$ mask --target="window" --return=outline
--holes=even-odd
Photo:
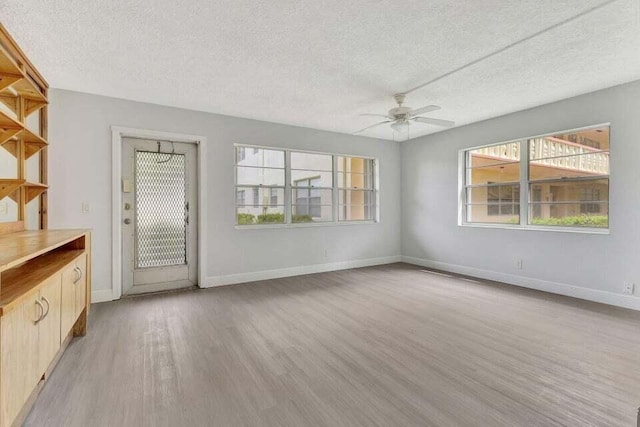
[[[249,150],[244,147],[236,147],[236,213],[237,223],[241,225],[275,223],[285,223],[285,152],[280,150],[269,150],[265,149]],[[250,200],[245,200],[245,193],[252,195]]]
[[[337,166],[339,217],[339,221],[354,221],[373,220],[375,213],[375,193],[373,176],[374,162],[370,159],[337,156]]]
[[[236,193],[236,204],[240,206],[246,205],[245,204],[245,190],[237,190]]]
[[[511,224],[523,227],[563,227],[608,228],[609,184],[609,126],[600,126],[574,131],[569,131],[547,136],[533,137],[517,141],[487,146],[464,151],[464,181],[461,207],[463,223],[469,224],[478,223]],[[520,203],[526,203],[526,209],[520,209]],[[526,192],[521,195],[521,188]]]
[[[292,223],[309,222],[328,222],[333,221],[333,155],[298,152],[290,152],[290,159],[291,168],[292,216]]]
[[[327,154],[236,146],[236,220],[238,225],[281,224],[355,222],[360,221],[375,221],[377,210],[376,204],[377,194],[375,183],[375,160],[361,157],[349,157]]]

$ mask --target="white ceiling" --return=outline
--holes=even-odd
[[[281,123],[349,133],[378,121],[374,118],[360,117],[361,112],[384,113],[393,106],[392,94],[411,89],[489,54],[488,58],[410,94],[405,105],[413,107],[437,103],[443,110],[427,115],[466,124],[640,78],[640,8],[638,0],[491,0],[427,1],[359,0],[152,0],[70,0],[64,1],[0,0],[1,20],[53,87]],[[531,39],[534,34],[601,4],[607,5]],[[393,140],[393,132],[385,125],[365,135]],[[412,126],[411,137],[437,132],[440,127]],[[522,39],[526,40],[494,56],[490,54]]]

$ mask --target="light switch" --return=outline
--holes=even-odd
[[[82,205],[82,213],[86,214],[90,212],[90,204],[87,202],[83,202]]]

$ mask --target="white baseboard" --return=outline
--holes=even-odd
[[[102,289],[100,290],[92,290],[91,295],[91,302],[93,303],[97,303],[111,301],[113,300],[112,294],[112,290],[110,289]]]
[[[386,257],[321,264],[260,271],[208,277],[201,287],[205,288],[257,281],[287,277],[309,274],[363,267],[401,262],[401,256]]]
[[[407,256],[402,256],[402,262],[449,272],[466,275],[482,279],[497,281],[518,286],[572,297],[636,310],[640,310],[640,298],[628,295],[618,294],[610,292],[560,283],[547,281],[528,277],[458,265]]]

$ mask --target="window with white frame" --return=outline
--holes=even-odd
[[[377,209],[377,192],[375,180],[375,160],[370,158],[352,157],[331,154],[260,148],[256,147],[236,146],[236,224],[242,225],[321,223],[356,222],[376,221]]]
[[[280,150],[262,149],[250,150],[245,147],[236,147],[236,212],[237,224],[244,225],[259,223],[285,223],[285,152]],[[247,195],[251,195],[251,200],[247,200]]]
[[[475,148],[464,151],[462,168],[464,183],[461,197],[462,223],[467,224],[497,224],[537,228],[545,227],[584,228],[609,228],[609,164],[610,126],[599,126],[572,131],[561,132],[551,135],[527,138],[521,140]]]
[[[354,157],[337,156],[337,176],[339,221],[364,220],[372,220],[375,218],[376,200],[376,194],[374,186],[374,160]]]

